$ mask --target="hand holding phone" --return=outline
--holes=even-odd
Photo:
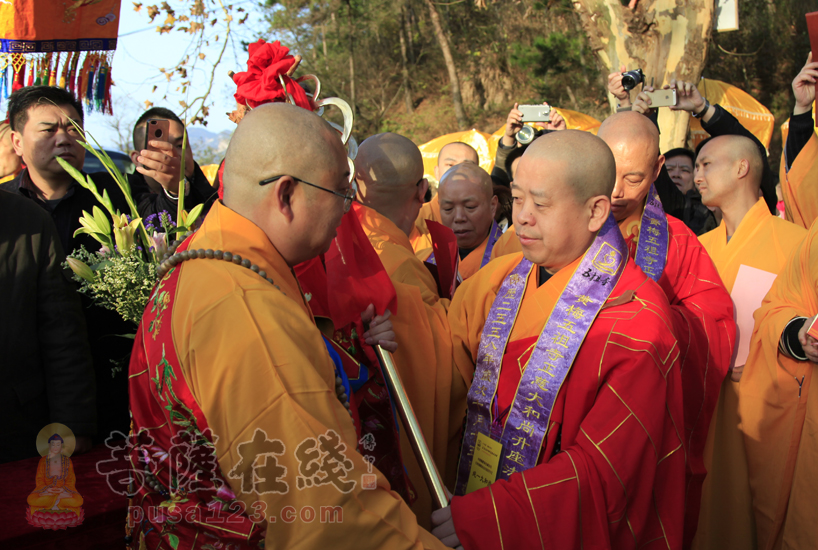
[[[178,194],[180,178],[180,159],[178,153],[169,138],[169,120],[160,120],[152,119],[147,121],[146,127],[145,146],[137,160],[141,165],[136,167],[137,172],[157,182],[167,191],[174,194]],[[150,145],[151,142],[163,142],[159,145]]]
[[[550,122],[551,118],[551,105],[543,104],[541,105],[519,105],[516,109],[522,113],[522,123],[531,122]]]
[[[145,144],[144,149],[151,151],[160,151],[159,149],[151,146],[149,144],[152,140],[170,142],[169,131],[169,120],[163,119],[149,119],[146,125]]]

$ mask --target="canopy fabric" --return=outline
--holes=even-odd
[[[739,120],[741,124],[756,136],[767,149],[769,147],[775,123],[775,118],[767,108],[746,92],[732,85],[716,80],[702,78],[697,86],[700,93],[713,104],[719,104]],[[694,150],[698,144],[710,135],[703,130],[699,120],[691,117],[690,122],[690,137]]]
[[[471,146],[477,151],[480,162],[480,166],[490,173],[493,168],[498,144],[505,131],[505,124],[491,134],[474,129],[448,134],[439,137],[419,146],[424,161],[424,175],[435,188],[437,183],[434,177],[434,170],[440,150],[447,144],[455,142],[462,142]],[[567,129],[577,129],[591,132],[595,134],[601,122],[590,116],[573,110],[553,108],[560,113],[566,121]]]
[[[70,2],[58,3],[53,0],[14,0],[14,2],[0,2],[0,96],[5,97],[13,90],[29,85],[49,85],[65,87],[85,102],[89,107],[110,112],[110,62],[117,43],[118,28],[121,0],[74,0]]]
[[[440,150],[449,143],[460,142],[470,145],[477,151],[481,167],[490,172],[493,166],[496,149],[496,139],[494,148],[490,148],[489,142],[491,135],[472,128],[471,130],[452,133],[435,138],[428,142],[419,146],[423,158],[424,168],[424,175],[435,188],[437,183],[434,177],[434,171]]]

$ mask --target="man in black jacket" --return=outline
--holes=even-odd
[[[50,214],[56,228],[61,247],[67,254],[82,246],[91,251],[98,251],[101,245],[85,233],[74,237],[74,232],[81,227],[79,221],[83,210],[91,212],[95,205],[107,212],[90,191],[78,184],[54,158],[59,156],[79,171],[83,167],[85,150],[78,141],[82,137],[71,122],[82,127],[83,118],[82,105],[67,91],[57,87],[34,86],[23,88],[9,96],[8,109],[15,152],[22,158],[26,168],[12,180],[0,185],[0,190],[8,191],[26,198]],[[93,305],[89,298],[82,296],[82,307],[90,341],[97,386],[98,436],[102,441],[114,430],[127,433],[129,425],[127,381],[126,370],[112,377],[113,362],[127,361],[133,341],[118,336],[136,331],[115,312]],[[101,195],[106,190],[114,207],[123,213],[131,214],[124,196],[112,178],[99,178],[95,175],[94,180]],[[132,189],[135,201],[148,190]]]
[[[2,354],[0,361],[0,423],[3,435],[0,439],[0,463],[37,456],[36,439],[39,431],[49,423],[58,422],[70,427],[76,436],[76,453],[88,450],[96,430],[95,381],[91,356],[79,299],[61,265],[64,257],[54,225],[48,213],[23,197],[0,191],[0,309],[0,347]]]
[[[183,123],[176,114],[166,108],[154,107],[143,113],[136,121],[133,132],[133,150],[130,155],[136,167],[137,172],[128,176],[132,186],[149,189],[151,193],[144,193],[139,199],[137,206],[141,216],[146,217],[164,210],[170,213],[175,221],[179,189],[182,148],[185,130]],[[217,191],[210,183],[194,159],[192,149],[188,140],[185,152],[185,210],[190,211],[195,205],[204,204],[202,219],[217,198]],[[166,140],[149,139],[154,147],[159,147],[162,151],[151,151],[146,149],[146,135],[147,121],[152,120],[167,120],[169,124],[169,135]]]

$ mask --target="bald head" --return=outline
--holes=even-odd
[[[453,167],[443,176],[438,189],[438,196],[442,223],[455,233],[459,248],[467,250],[476,248],[488,237],[496,211],[498,201],[493,192],[493,183],[488,173],[476,164],[464,163]]]
[[[356,159],[356,177],[363,181],[366,185],[374,188],[384,186],[390,188],[394,191],[403,187],[416,185],[423,175],[423,160],[419,149],[412,141],[405,137],[394,133],[383,133],[369,137],[359,147]]]
[[[225,157],[223,180],[224,188],[224,204],[242,214],[256,205],[262,195],[269,191],[270,186],[260,186],[259,181],[278,175],[288,175],[311,182],[316,181],[321,173],[329,169],[337,169],[340,163],[346,164],[346,154],[337,132],[324,120],[310,111],[285,103],[273,103],[260,106],[248,112],[239,125],[231,138]],[[292,139],[293,135],[302,136],[302,139]]]
[[[343,194],[349,190],[349,167],[344,147],[337,131],[315,114],[302,108],[283,103],[264,104],[250,111],[239,124],[231,139],[225,158],[223,181],[225,206],[251,221],[264,231],[270,241],[291,267],[327,251],[344,212]],[[274,181],[259,183],[275,177]]]
[[[439,183],[438,193],[442,193],[444,188],[451,182],[457,182],[466,180],[471,182],[475,185],[477,190],[489,200],[493,195],[493,182],[489,174],[477,164],[468,163],[464,163],[455,166],[448,170]]]
[[[612,153],[605,143],[593,134],[576,130],[565,130],[547,134],[534,141],[522,156],[511,187],[513,198],[513,221],[524,254],[527,259],[553,273],[568,265],[586,251],[610,215],[610,194],[614,184],[616,167]]]
[[[758,200],[763,170],[763,160],[758,145],[746,136],[726,135],[709,139],[701,148],[696,158],[694,182],[701,195],[703,203],[708,206],[721,208],[726,218],[733,205],[752,205]],[[737,223],[741,220],[730,220]]]
[[[738,162],[745,161],[747,164],[749,182],[757,188],[760,188],[763,171],[763,160],[760,149],[756,143],[747,137],[738,135],[724,135],[711,138],[702,147],[699,152],[700,156],[706,157],[718,152],[723,153],[727,159],[733,162]]]
[[[391,220],[403,229],[407,230],[406,220],[411,217],[413,224],[421,205],[428,185],[423,176],[424,171],[422,156],[417,146],[406,137],[393,133],[383,133],[369,137],[360,145],[355,163],[360,202],[374,209]]]
[[[446,172],[453,166],[459,165],[463,163],[479,164],[479,156],[476,150],[471,146],[462,142],[453,142],[443,146],[438,155],[437,163],[434,170],[435,177],[439,182]]]
[[[600,127],[597,134],[608,146],[613,154],[616,164],[616,181],[611,198],[612,210],[618,222],[641,216],[647,194],[658,175],[664,162],[664,156],[659,154],[659,134],[656,125],[644,115],[634,112],[622,112],[607,118]]]
[[[625,141],[632,143],[638,143],[653,152],[655,156],[659,156],[659,145],[660,141],[658,129],[652,121],[640,113],[631,111],[618,113],[607,118],[600,126],[597,135],[611,147],[615,144]]]
[[[563,181],[571,187],[578,202],[582,203],[594,196],[610,196],[614,186],[616,170],[614,158],[608,146],[599,138],[588,132],[576,130],[566,130],[548,134],[534,141],[526,150],[521,161],[525,160],[528,164],[536,163],[544,169],[543,174],[549,174],[553,171],[559,171]],[[582,155],[582,162],[577,162],[578,155]]]

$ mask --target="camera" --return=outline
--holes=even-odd
[[[640,83],[644,83],[644,72],[640,69],[624,72],[622,75],[622,85],[625,91],[629,91],[633,89]]]
[[[543,135],[546,131],[542,129],[538,129],[531,126],[526,125],[520,130],[516,133],[515,137],[518,143],[525,145],[529,144],[539,137]]]

